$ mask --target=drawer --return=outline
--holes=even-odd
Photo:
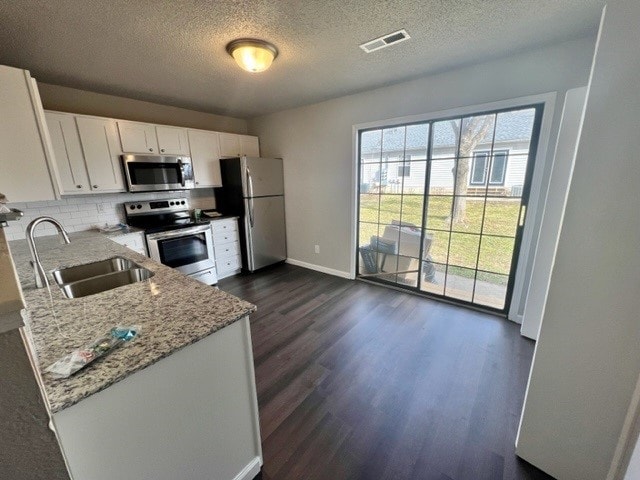
[[[238,232],[237,221],[234,217],[230,219],[217,220],[212,222],[212,226],[214,234],[218,234],[232,232]]]
[[[215,258],[218,260],[227,259],[225,258],[230,257],[239,256],[240,252],[239,242],[234,242],[226,243],[219,245],[214,245]]]
[[[230,232],[224,232],[220,233],[214,232],[213,238],[214,246],[219,246],[230,243],[237,242],[239,241],[239,239],[237,231]]]
[[[223,276],[227,273],[239,270],[241,267],[241,260],[239,255],[233,257],[229,257],[221,260],[216,260],[216,266],[219,276]]]

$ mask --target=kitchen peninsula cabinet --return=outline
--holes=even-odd
[[[188,137],[196,187],[220,187],[222,184],[219,159],[220,157],[219,134],[215,132],[188,129]]]
[[[51,290],[34,288],[28,243],[24,240],[11,242],[11,251],[23,289],[26,310],[25,331],[36,375],[45,394],[43,398],[72,480],[150,479],[159,480],[253,480],[263,464],[249,315],[257,309],[254,305],[197,281],[114,242],[97,232],[71,233],[71,244],[60,245],[57,236],[39,237],[38,244],[45,271],[120,256],[152,272],[153,276],[147,280],[75,299],[66,298],[51,277]],[[136,325],[139,335],[101,360],[93,363],[68,378],[56,379],[43,370],[51,363],[117,325]]]
[[[47,136],[45,119],[36,85],[28,71],[0,65],[0,148],[3,153],[0,157],[0,192],[6,195],[10,202],[23,202],[49,200],[54,200],[56,195],[48,165],[52,155]]]

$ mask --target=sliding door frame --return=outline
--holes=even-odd
[[[352,130],[352,168],[351,243],[350,276],[356,279],[358,247],[357,243],[359,158],[359,131],[387,127],[391,125],[403,125],[434,121],[449,118],[462,117],[490,111],[515,109],[529,105],[543,104],[543,114],[539,134],[537,148],[529,153],[535,160],[531,166],[533,170],[528,195],[526,218],[520,241],[520,249],[515,274],[511,282],[511,301],[506,317],[521,324],[528,281],[538,236],[540,220],[549,180],[547,172],[551,163],[547,156],[551,133],[551,128],[556,107],[557,92],[535,95],[423,114],[400,117],[353,125]],[[417,293],[407,289],[402,291]]]

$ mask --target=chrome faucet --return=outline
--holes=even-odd
[[[27,239],[32,258],[31,264],[34,269],[35,279],[37,288],[42,288],[49,285],[48,279],[42,265],[35,246],[34,233],[35,227],[41,223],[47,222],[53,224],[62,236],[66,244],[70,243],[69,237],[66,231],[60,223],[52,217],[44,216],[37,218],[30,222],[26,229]]]

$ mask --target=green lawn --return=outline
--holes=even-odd
[[[430,197],[427,211],[426,228],[433,237],[430,253],[433,261],[467,268],[484,270],[508,275],[510,268],[515,234],[519,211],[519,199],[488,199],[485,203],[483,198],[468,197],[467,203],[466,222],[450,227],[449,219],[452,206],[452,197]],[[383,235],[385,226],[396,220],[421,225],[423,213],[423,195],[395,195],[361,194],[360,199],[360,245],[368,244],[372,235]],[[495,235],[507,236],[511,238],[503,238]]]

